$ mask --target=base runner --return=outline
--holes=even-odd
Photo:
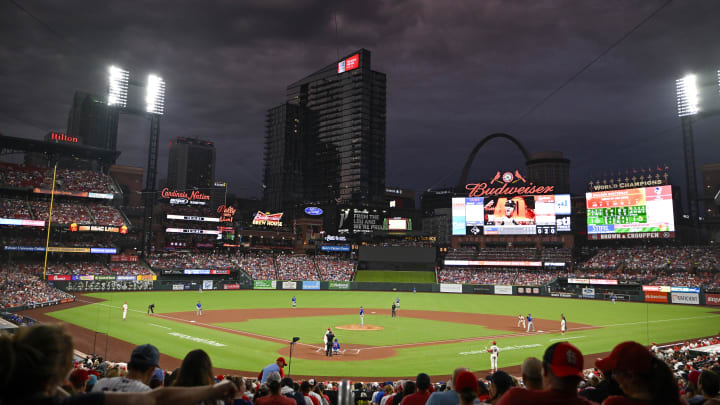
[[[521,314],[519,314],[518,323],[518,325],[517,326],[522,328],[524,329],[526,328],[526,324],[525,317]]]

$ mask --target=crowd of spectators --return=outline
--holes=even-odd
[[[164,252],[154,254],[149,257],[148,262],[153,269],[188,269],[192,268],[197,269],[236,269],[241,268],[241,262],[240,257],[234,254],[220,253],[201,253],[179,252]]]
[[[707,271],[720,270],[720,250],[715,248],[696,246],[686,246],[682,247],[670,246],[642,246],[644,247],[608,248],[599,249],[593,256],[580,266],[584,270],[616,270],[621,268],[636,272],[649,271],[655,272],[660,271],[674,271],[685,272],[693,270]]]
[[[90,203],[87,207],[96,221],[92,221],[98,225],[115,226],[121,226],[126,225],[122,215],[117,208],[111,206],[94,203]]]
[[[42,265],[30,265],[22,264],[18,265],[5,263],[0,271],[0,308],[10,308],[27,305],[39,305],[56,302],[63,299],[72,298],[72,296],[60,290],[54,288],[42,281],[39,276],[42,272]]]
[[[442,269],[438,271],[438,282],[445,283],[479,284],[490,285],[528,285],[532,286],[546,284],[559,275],[557,272],[536,270],[526,271],[518,268],[500,267],[490,267],[486,268],[470,267],[461,267],[463,266]]]
[[[74,204],[66,202],[59,202],[55,201],[53,205],[52,218],[52,223],[67,224],[75,223],[82,224],[89,224],[93,223],[90,214],[86,205],[78,204]],[[50,214],[50,201],[31,201],[30,203],[34,218],[37,220],[47,221]]]
[[[320,279],[312,257],[304,255],[291,255],[279,254],[275,258],[279,280],[305,280],[316,281]]]
[[[248,273],[254,280],[277,280],[278,278],[275,267],[273,256],[262,252],[256,253],[248,253],[240,255],[239,259],[240,261],[240,267]]]
[[[345,259],[334,256],[317,255],[315,258],[315,263],[322,280],[331,281],[349,281],[353,280],[356,269],[356,261]]]
[[[32,219],[28,205],[26,201],[18,199],[10,199],[2,198],[0,201],[0,218],[23,219]]]
[[[137,262],[111,262],[108,266],[112,274],[119,275],[136,275],[153,274],[146,266],[141,263]]]
[[[263,369],[256,378],[222,374],[214,376],[210,355],[199,349],[188,352],[179,368],[169,371],[160,368],[160,351],[150,343],[138,346],[128,355],[129,361],[112,362],[94,355],[77,355],[72,362],[62,360],[72,358],[74,348],[72,337],[59,325],[39,325],[21,329],[17,334],[0,336],[0,357],[10,359],[7,366],[0,369],[0,402],[5,403],[24,403],[36,397],[46,401],[38,403],[101,403],[107,399],[116,404],[163,403],[184,404],[213,403],[222,398],[238,405],[460,405],[486,404],[497,405],[530,404],[594,404],[623,405],[627,404],[720,405],[720,365],[717,354],[699,353],[696,349],[720,343],[718,338],[701,339],[680,344],[648,348],[634,341],[620,342],[610,353],[589,363],[581,351],[569,342],[555,342],[546,347],[542,358],[529,357],[524,360],[517,376],[500,369],[488,375],[478,375],[460,364],[452,373],[449,382],[436,381],[421,371],[415,378],[381,382],[354,382],[346,396],[339,392],[339,382],[307,377],[296,380],[284,376],[285,360],[282,356]],[[72,395],[64,402],[59,399]],[[23,362],[13,361],[21,357]]]
[[[56,182],[55,186],[56,190],[80,192],[114,193],[111,187],[112,181],[109,176],[98,171],[76,170],[58,168],[56,175]],[[49,168],[43,168],[10,163],[0,162],[0,185],[19,188],[37,187],[43,189],[52,189],[53,170]]]

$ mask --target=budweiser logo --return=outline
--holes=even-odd
[[[554,190],[554,186],[537,186],[530,182],[530,183],[522,176],[517,169],[514,173],[506,172],[502,174],[499,170],[489,183],[485,182],[481,183],[471,183],[466,185],[466,188],[469,192],[469,197],[497,196],[518,195],[552,194]],[[494,183],[503,184],[498,187],[491,187]]]
[[[258,211],[253,220],[253,225],[263,225],[278,226],[282,226],[281,219],[284,213],[269,214],[271,213],[265,213]]]

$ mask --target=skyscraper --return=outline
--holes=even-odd
[[[176,140],[171,142],[168,163],[168,176],[167,181],[168,187],[178,190],[183,190],[195,188],[202,188],[209,189],[214,186],[215,170],[215,148],[213,142],[192,138],[178,137]]]
[[[294,162],[289,166],[302,168],[302,180],[293,172],[278,170],[278,163],[288,148],[277,147],[279,138],[270,132],[287,125],[288,114],[282,115],[272,108],[268,113],[265,164],[266,199],[276,201],[272,195],[287,190],[287,185],[296,181],[301,181],[304,199],[312,201],[345,203],[362,202],[383,204],[385,189],[386,86],[386,77],[384,73],[371,70],[371,56],[368,50],[360,49],[287,87],[287,105],[298,106],[297,113],[305,117],[301,135],[306,139],[304,153],[293,156],[303,162]],[[283,176],[293,178],[288,181]]]
[[[108,107],[105,101],[99,97],[85,92],[76,91],[73,98],[73,105],[68,116],[68,125],[66,133],[67,137],[73,137],[78,139],[80,143],[105,149],[116,150],[118,122],[118,110]]]

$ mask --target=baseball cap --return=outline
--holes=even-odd
[[[454,382],[454,387],[456,392],[461,392],[465,389],[469,389],[473,392],[478,393],[479,390],[478,381],[474,374],[468,371],[462,371]]]
[[[496,343],[496,341],[493,341],[493,345],[497,344]]]
[[[150,381],[156,381],[160,383],[164,382],[164,372],[161,368],[157,367],[156,367],[150,379]]]
[[[279,373],[280,372],[274,371],[270,373],[270,374],[267,378],[266,382],[268,383],[275,382],[280,383],[281,381],[281,377]]]
[[[697,370],[694,370],[690,372],[687,379],[689,379],[687,380],[694,383],[697,385],[699,377],[700,377],[701,373],[701,372]]]
[[[653,357],[645,347],[636,342],[631,341],[627,341],[619,344],[614,348],[607,358],[597,359],[595,363],[596,367],[604,371],[619,369],[643,373],[649,371],[651,367]]]
[[[309,379],[308,382],[310,385],[311,386],[315,386],[315,380],[313,379]]]
[[[88,371],[84,369],[74,369],[68,378],[72,384],[76,386],[80,386],[81,385],[90,378],[89,375]]]
[[[285,361],[284,357],[278,357],[276,360],[276,362],[282,362],[282,367],[285,367],[287,364],[286,359]]]
[[[150,344],[145,344],[135,348],[132,352],[130,359],[129,364],[131,368],[153,366],[157,367],[159,362],[159,353],[158,349],[154,346]]]
[[[89,388],[93,386],[97,383],[98,379],[96,375],[90,373],[87,384],[88,388]]]
[[[543,356],[543,363],[548,364],[554,375],[559,378],[574,376],[583,378],[583,366],[584,362],[582,352],[573,345],[567,342],[559,342],[548,347]]]

